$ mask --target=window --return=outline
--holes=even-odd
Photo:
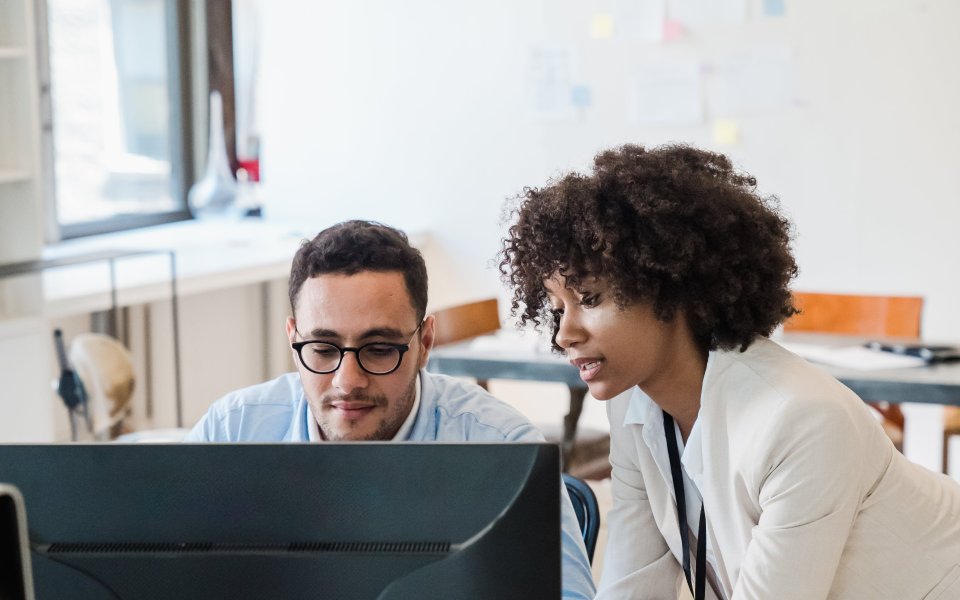
[[[59,237],[66,238],[188,218],[185,192],[192,178],[192,154],[187,144],[191,137],[189,81],[189,32],[186,0],[46,0],[45,18],[40,19],[41,40],[46,39],[49,53],[49,79],[41,89],[49,92],[52,132],[46,154],[53,167],[46,185],[52,185]]]

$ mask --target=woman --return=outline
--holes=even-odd
[[[788,286],[798,270],[790,250],[790,226],[770,200],[757,195],[753,177],[736,172],[726,157],[684,146],[624,147],[598,154],[590,175],[570,174],[542,188],[525,190],[501,254],[500,270],[514,290],[512,309],[523,321],[552,327],[554,345],[568,356],[596,399],[609,401],[613,504],[607,519],[609,534],[598,598],[675,598],[684,578],[698,598],[756,599],[960,599],[960,484],[911,463],[897,452],[863,402],[832,377],[767,339],[780,322],[795,313]]]

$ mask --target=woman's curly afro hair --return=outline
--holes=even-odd
[[[540,188],[527,189],[518,197],[509,218],[515,219],[498,257],[500,273],[513,290],[512,313],[519,316],[522,324],[551,325],[555,335],[557,324],[548,304],[543,281],[558,274],[566,279],[567,286],[580,290],[586,281],[600,280],[620,308],[639,301],[651,303],[658,318],[668,322],[681,310],[699,343],[707,350],[739,348],[744,351],[757,336],[768,336],[782,321],[796,312],[788,286],[798,269],[790,250],[791,224],[777,212],[777,198],[758,196],[754,177],[735,171],[728,157],[683,145],[669,145],[648,149],[634,144],[598,153],[591,175],[571,173]]]

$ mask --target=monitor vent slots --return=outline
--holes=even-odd
[[[267,552],[326,553],[446,554],[450,552],[451,546],[450,542],[295,542],[287,544],[243,543],[228,544],[164,542],[150,543],[82,543],[59,542],[36,548],[40,552],[48,554],[172,554],[195,553],[235,553],[239,554]]]

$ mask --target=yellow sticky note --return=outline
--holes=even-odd
[[[733,120],[716,120],[713,126],[713,143],[720,145],[733,145],[738,143],[740,135],[738,122]]]
[[[598,39],[608,39],[612,37],[614,33],[614,20],[612,15],[600,13],[593,16],[591,20],[590,29],[591,36]]]

